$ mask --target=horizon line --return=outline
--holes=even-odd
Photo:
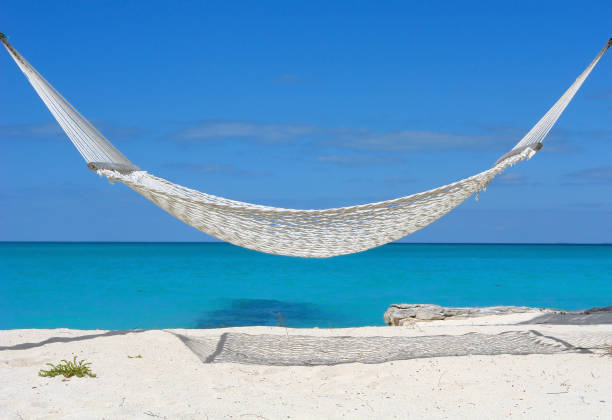
[[[0,240],[0,244],[21,243],[62,244],[128,244],[219,244],[229,245],[238,247],[239,246],[223,241],[94,241],[68,240],[64,241],[58,240],[35,240],[31,241],[25,240]],[[392,242],[380,246],[377,248],[388,245],[581,245],[608,246],[612,245],[612,242]]]

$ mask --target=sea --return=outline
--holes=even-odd
[[[221,243],[20,243],[0,242],[0,329],[33,328],[118,329],[181,328],[207,328],[254,325],[331,328],[384,325],[383,314],[391,303],[426,303],[454,306],[523,305],[571,310],[612,305],[612,245],[402,244],[390,244],[363,253],[326,259],[306,259],[268,255]]]

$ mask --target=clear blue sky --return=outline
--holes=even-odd
[[[134,163],[159,176],[203,191],[245,201],[289,207],[316,208],[354,204],[406,195],[448,183],[485,169],[515,144],[567,88],[612,35],[612,2],[355,2],[136,2],[102,1],[4,2],[0,3],[0,30],[6,33],[15,47]],[[420,242],[612,242],[612,52],[605,56],[551,133],[542,151],[532,160],[516,166],[491,184],[477,202],[472,198],[446,217],[405,239]],[[123,185],[112,185],[90,172],[4,49],[0,60],[0,240],[201,241],[211,238],[176,220]]]

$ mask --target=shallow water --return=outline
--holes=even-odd
[[[303,259],[266,255],[221,243],[0,243],[0,329],[61,327],[91,329],[165,328],[174,327],[198,328],[245,325],[285,325],[293,327],[330,327],[383,325],[383,314],[390,303],[433,303],[450,306],[521,305],[574,309],[612,305],[612,245],[490,245],[452,244],[391,244],[363,253],[329,259]]]

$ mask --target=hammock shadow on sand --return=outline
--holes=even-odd
[[[356,363],[373,364],[391,361],[450,356],[511,354],[516,355],[539,354],[550,354],[568,352],[590,352],[589,350],[575,347],[564,341],[532,331],[512,331],[495,334],[470,333],[462,335],[446,335],[403,337],[355,337],[343,336],[325,337],[317,336],[268,334],[252,335],[243,333],[227,332],[218,337],[206,338],[175,334],[203,363],[232,363],[280,366],[305,366],[334,365],[346,363]]]
[[[135,329],[137,330],[113,330],[100,333],[88,334],[76,336],[59,337],[55,336],[38,342],[31,342],[21,343],[10,346],[0,346],[0,351],[7,350],[28,350],[28,349],[41,347],[49,344],[62,343],[67,343],[88,340],[102,337],[106,337],[146,332],[148,330]]]

